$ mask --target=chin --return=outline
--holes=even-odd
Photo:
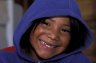
[[[40,53],[41,51],[38,53],[38,55],[40,58],[45,59],[45,60],[48,59],[56,55],[53,55],[54,53],[53,54],[49,54],[48,52],[46,53],[43,52],[43,53]],[[48,54],[47,54],[48,53]]]

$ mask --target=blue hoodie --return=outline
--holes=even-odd
[[[14,41],[13,41],[14,43],[14,47],[16,47],[16,50],[12,52],[8,52],[2,51],[0,53],[0,63],[91,63],[88,58],[86,58],[82,52],[84,50],[90,45],[92,38],[92,34],[89,28],[84,20],[83,21],[81,14],[80,16],[80,12],[77,4],[75,0],[35,0],[33,3],[24,15],[21,20],[14,34],[14,38],[13,36]],[[76,49],[73,51],[67,54],[63,53],[53,58],[46,60],[44,60],[36,62],[33,60],[31,56],[24,54],[26,53],[21,50],[20,42],[21,38],[23,35],[32,24],[34,20],[45,17],[51,17],[53,16],[70,16],[74,18],[78,19],[78,21],[80,21],[86,29],[87,33],[88,33],[85,38],[84,45],[79,45],[81,46],[77,49]]]

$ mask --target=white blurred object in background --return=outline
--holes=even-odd
[[[13,0],[7,0],[7,5],[8,17],[8,21],[6,25],[6,39],[8,46],[9,48],[9,46],[13,46],[13,27],[14,29],[13,23],[14,17],[13,12],[14,14],[14,8],[13,10],[14,5],[13,2],[14,4]]]

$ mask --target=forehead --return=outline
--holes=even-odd
[[[61,16],[57,17],[51,17],[45,20],[48,21],[49,21],[53,23],[60,24],[70,24],[70,18],[68,17],[64,17]]]
[[[55,16],[57,17],[49,17],[54,20],[54,19],[61,20],[69,20],[69,17],[59,16]]]

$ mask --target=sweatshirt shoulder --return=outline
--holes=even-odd
[[[12,52],[0,51],[0,63],[8,63],[9,62],[10,63],[12,60],[13,58],[13,60],[17,58],[14,57],[16,57],[16,53],[14,52]]]
[[[75,54],[73,59],[72,62],[77,63],[77,62],[80,63],[92,63],[92,61],[86,56],[82,53],[78,53],[76,54]]]
[[[2,56],[6,57],[7,56],[13,56],[16,52],[15,47],[6,47],[8,48],[0,49],[0,58]]]

